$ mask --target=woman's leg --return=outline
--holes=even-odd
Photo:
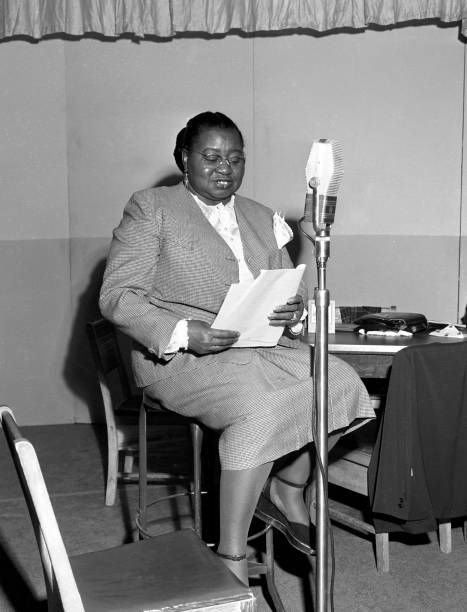
[[[316,522],[316,502],[317,470],[318,468],[315,460],[315,466],[313,471],[312,480],[308,488],[306,498],[306,503],[308,508],[310,512],[311,521],[315,526]],[[328,439],[328,452],[330,452],[334,447],[345,432],[345,430],[340,430],[329,434]]]
[[[304,493],[305,486],[309,485],[312,492],[310,500],[314,501],[316,487],[315,483],[316,475],[313,474],[315,465],[314,446],[310,444],[300,451],[287,456],[288,461],[275,472],[280,477],[272,480],[269,493],[271,500],[289,521],[307,525],[310,521],[310,511],[314,508],[309,499],[305,500]],[[328,452],[332,449],[338,441],[343,432],[339,431],[330,434],[328,438]],[[290,486],[284,481],[303,486],[303,488]]]
[[[218,547],[219,555],[240,556],[246,554],[247,539],[250,526],[259,497],[272,467],[272,462],[251,469],[237,470],[222,470],[220,478],[220,537]],[[246,560],[236,561],[223,558],[225,563],[233,573],[239,577],[244,583],[248,585],[248,569]]]
[[[274,505],[286,516],[289,521],[300,524],[309,525],[310,521],[309,512],[304,499],[304,491],[305,487],[310,481],[313,462],[312,457],[313,449],[312,445],[307,445],[306,447],[297,452],[293,453],[286,458],[286,462],[281,461],[280,466],[275,473],[279,478],[272,478],[269,491],[270,498]],[[298,486],[291,486],[286,482],[294,484]]]
[[[245,554],[249,529],[260,494],[269,475],[273,464],[270,462],[251,469],[237,470],[221,470],[220,485],[220,535],[218,551],[221,555],[240,556]],[[310,524],[310,513],[304,498],[304,488],[310,481],[312,467],[314,463],[312,454],[314,451],[312,445],[308,445],[299,451],[292,453],[280,461],[280,466],[276,473],[280,478],[292,483],[303,486],[295,487],[288,485],[278,478],[272,478],[269,493],[271,500],[289,521],[306,525]],[[248,585],[248,569],[246,560],[237,561],[223,558],[225,563],[244,583]],[[330,449],[335,445],[341,434],[330,434],[328,445]]]

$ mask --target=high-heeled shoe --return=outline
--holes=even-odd
[[[307,485],[293,483],[277,475],[273,475],[268,481],[259,499],[255,514],[259,519],[266,523],[269,523],[283,534],[291,545],[301,552],[307,555],[315,555],[315,530],[311,522],[308,526],[303,524],[289,521],[286,517],[271,500],[270,495],[271,478],[276,478],[289,486],[302,489]]]

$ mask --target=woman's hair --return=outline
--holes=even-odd
[[[237,131],[243,147],[244,143],[242,134],[237,125],[227,116],[219,112],[206,111],[195,116],[188,121],[186,127],[178,135],[179,137],[183,131],[182,144],[182,149],[191,150],[193,144],[196,139],[204,130],[216,128],[221,129],[231,129]]]

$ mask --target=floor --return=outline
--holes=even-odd
[[[393,538],[390,547],[390,572],[381,576],[376,572],[371,540],[358,534],[334,526],[332,530],[335,553],[335,575],[330,566],[329,581],[332,586],[334,611],[342,612],[414,612],[463,611],[467,609],[467,549],[460,527],[455,528],[453,534],[453,551],[449,556],[440,552],[435,533],[410,539]],[[38,454],[67,549],[72,554],[118,545],[134,538],[134,520],[137,501],[137,487],[133,484],[119,485],[116,505],[109,507],[104,506],[104,489],[105,439],[103,430],[90,425],[58,425],[23,428],[23,434],[32,441]],[[0,442],[0,572],[0,612],[46,612],[45,591],[38,554],[27,512],[3,438]],[[277,586],[288,612],[313,611],[312,594],[315,590],[315,575],[303,556],[295,552],[276,536]],[[151,529],[155,533],[191,526],[191,511],[187,498],[183,497],[173,501],[167,501],[151,507]],[[259,580],[251,584],[258,601],[259,612],[270,612],[267,594]],[[167,493],[167,487],[150,486],[151,499]],[[259,542],[253,545],[262,548]]]

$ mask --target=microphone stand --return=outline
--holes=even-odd
[[[330,250],[330,241],[329,228],[320,229],[315,225],[316,235],[314,243],[317,269],[318,286],[314,290],[314,297],[316,308],[316,324],[314,358],[314,404],[317,426],[317,438],[315,444],[319,469],[317,470],[316,525],[317,540],[316,545],[316,612],[326,612],[328,608],[328,470],[328,324],[329,292],[326,287],[326,265]],[[315,198],[319,198],[318,190],[315,190]]]
[[[299,223],[299,227],[304,234],[314,245],[316,261],[318,285],[314,290],[314,297],[316,309],[316,327],[313,365],[314,395],[313,435],[315,439],[316,456],[317,460],[316,518],[316,612],[326,612],[328,607],[328,448],[328,311],[330,302],[329,293],[326,287],[326,266],[330,251],[330,225],[320,219],[319,207],[320,199],[319,187],[310,183],[314,194],[308,193],[304,216]],[[302,221],[312,221],[315,232],[314,238],[303,229]],[[314,205],[310,204],[311,197],[314,197]]]

